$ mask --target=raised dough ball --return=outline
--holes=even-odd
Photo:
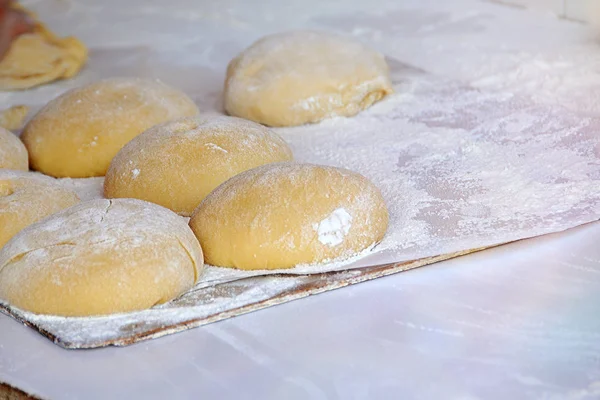
[[[250,270],[291,268],[299,264],[317,263],[329,260],[349,257],[380,241],[386,232],[388,223],[388,211],[378,188],[361,175],[344,169],[307,164],[289,163],[281,163],[262,166],[233,177],[213,191],[196,209],[190,221],[190,226],[203,247],[206,262],[212,265]]]
[[[269,163],[292,160],[292,152],[283,139],[269,129],[253,122],[233,117],[210,115],[203,115],[195,118],[186,118],[166,123],[152,128],[134,139],[121,150],[112,162],[105,179],[104,193],[107,198],[124,197],[141,199],[159,204],[183,215],[190,215],[202,200],[217,186],[234,175],[255,167]]]
[[[141,310],[169,301],[192,287],[203,270],[203,258],[201,249],[195,237],[183,219],[165,208],[149,203],[132,199],[105,200],[101,199],[81,203],[29,227],[18,234],[0,251],[0,298],[19,308],[36,313],[69,316],[88,316]]]
[[[28,156],[27,150],[24,145],[18,137],[9,131],[1,127],[0,128],[0,169],[22,170],[27,171],[29,167]]]
[[[332,116],[352,116],[363,110],[393,91],[387,65],[382,55],[354,40],[323,32],[307,31],[296,31],[268,36],[256,42],[229,63],[225,85],[225,108],[229,114],[241,117],[272,126],[290,126],[316,122]]]
[[[0,172],[0,248],[16,234],[24,228],[48,216],[78,203],[79,199],[74,191],[61,187],[55,179],[35,173],[4,170]]]
[[[154,125],[185,116],[192,116],[198,114],[198,109],[191,99],[182,92],[157,81],[128,78],[120,78],[101,81],[69,91],[48,103],[26,126],[21,137],[29,152],[32,168],[55,177],[91,177],[104,175],[112,159],[123,146],[136,136]]]

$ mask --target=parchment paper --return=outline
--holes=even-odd
[[[4,311],[33,326],[65,347],[81,348],[127,344],[328,290],[491,246],[566,229],[600,218],[600,118],[581,115],[562,105],[543,104],[526,95],[499,90],[476,89],[457,81],[425,72],[396,60],[392,44],[402,43],[393,23],[386,27],[392,32],[387,47],[379,41],[371,44],[385,49],[392,69],[396,93],[354,118],[335,118],[318,124],[277,130],[292,146],[297,160],[340,166],[358,171],[373,180],[382,190],[391,212],[390,229],[383,242],[354,260],[314,266],[301,266],[293,270],[268,272],[301,275],[291,276],[251,277],[257,274],[210,267],[198,286],[180,299],[154,309],[126,315],[92,318],[63,318],[33,315],[3,305]],[[279,28],[300,26],[305,15],[286,11],[287,22],[261,26],[256,15],[250,29],[230,13],[218,14],[207,21],[204,14],[188,13],[202,20],[192,32],[186,23],[167,34],[150,30],[162,6],[155,4],[142,9],[143,19],[123,11],[136,9],[124,4],[119,17],[133,19],[130,28],[117,23],[118,30],[132,29],[118,38],[96,26],[73,25],[91,42],[92,56],[89,68],[77,79],[26,93],[0,94],[0,99],[16,104],[25,103],[35,107],[69,87],[110,75],[156,76],[189,92],[204,110],[220,111],[220,89],[225,65],[234,54],[258,36]],[[101,179],[81,181],[67,180],[63,183],[80,189],[85,198],[97,195]],[[175,26],[184,18],[165,5],[161,25]],[[325,28],[339,30],[341,18],[328,17]],[[75,17],[83,5],[69,3]],[[349,272],[329,272],[352,268],[360,268]],[[106,48],[97,44],[100,36]],[[284,13],[273,4],[275,12]]]

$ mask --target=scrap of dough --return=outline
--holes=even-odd
[[[29,168],[28,153],[26,148],[19,138],[16,135],[0,126],[0,169],[19,170],[27,171]]]
[[[4,110],[0,112],[0,126],[8,130],[13,131],[20,129],[23,125],[26,116],[29,111],[29,107],[22,105],[17,105]]]
[[[10,49],[0,63],[0,90],[16,90],[25,89],[44,84],[59,79],[69,78],[75,75],[83,66],[87,59],[87,49],[84,44],[74,37],[61,38],[56,36],[41,23],[30,11],[18,6],[14,6],[30,15],[36,22],[33,32],[19,36],[11,45]]]

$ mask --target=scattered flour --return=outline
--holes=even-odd
[[[223,152],[224,153],[228,153],[228,151],[221,147],[213,143],[207,143],[206,142],[205,147],[207,147],[214,150]]]

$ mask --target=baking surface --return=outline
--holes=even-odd
[[[386,264],[405,263],[437,257],[448,258],[464,252],[566,229],[600,219],[600,140],[600,118],[580,115],[569,107],[537,101],[521,93],[479,89],[458,80],[437,75],[398,60],[399,53],[391,46],[403,42],[404,19],[387,21],[380,29],[376,40],[349,32],[384,51],[388,58],[396,93],[353,118],[334,118],[315,125],[276,129],[292,147],[296,160],[345,167],[367,176],[381,189],[390,210],[390,227],[383,241],[356,260],[316,266],[303,266],[284,272],[288,274],[316,273]],[[303,277],[244,279],[268,272],[249,273],[228,269],[210,268],[197,286],[182,299],[154,309],[122,316],[69,319],[35,315],[8,308],[9,312],[40,330],[62,345],[78,348],[131,343],[137,340],[155,337],[352,283],[344,274],[330,274],[325,285]],[[262,16],[248,16],[250,25],[241,27],[232,20],[224,20],[218,29],[228,28],[213,39],[210,57],[202,57],[191,50],[211,34],[212,20],[203,20],[205,10],[197,4],[190,11],[203,21],[196,29],[207,36],[166,36],[146,49],[153,60],[162,60],[163,70],[144,71],[137,60],[128,60],[129,73],[158,77],[167,81],[179,76],[181,63],[197,72],[188,82],[179,82],[194,97],[204,111],[219,111],[220,86],[210,89],[206,87],[217,76],[221,83],[231,46],[241,49],[249,44],[250,35],[241,36],[251,26],[254,30]],[[115,62],[126,62],[117,57],[101,53],[76,81],[83,82],[120,73]],[[148,41],[153,19],[136,18],[126,27],[129,37]],[[350,20],[343,16],[320,16],[318,8],[311,16],[320,21],[321,28],[345,31]],[[181,18],[170,5],[157,3],[149,8],[139,7],[140,12],[158,13],[162,10],[163,25],[173,24]],[[43,97],[42,88],[30,92],[2,94],[10,101],[22,101],[33,107]],[[273,6],[272,10],[291,25],[302,19],[283,6]],[[66,18],[77,34],[78,21],[74,16],[83,4],[67,3],[70,11]],[[107,33],[91,25],[79,34],[97,38]],[[352,23],[375,27],[369,15]],[[129,56],[147,54],[136,47],[130,50]],[[259,36],[271,32],[265,26],[255,32]],[[366,272],[357,282],[377,276]],[[125,12],[119,8],[107,10],[113,13]],[[228,39],[230,47],[217,45]],[[92,56],[97,48],[90,42]],[[447,34],[461,34],[460,29]],[[398,270],[394,265],[388,272]]]
[[[597,312],[600,301],[600,223],[593,223],[559,235],[551,235],[504,246],[303,299],[170,336],[122,348],[111,347],[87,351],[66,351],[10,318],[0,314],[0,380],[46,399],[104,399],[108,398],[181,399],[197,398],[252,399],[471,399],[500,400],[510,399],[591,400],[600,396],[600,319]]]

